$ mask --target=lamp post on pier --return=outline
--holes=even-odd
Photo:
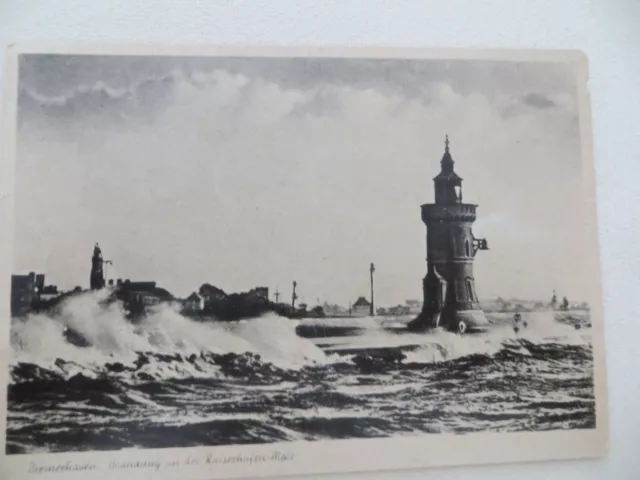
[[[298,297],[297,296],[296,292],[297,282],[293,280],[292,302],[292,311],[295,310],[295,302]]]
[[[371,294],[370,315],[370,316],[374,316],[375,312],[374,305],[374,291],[373,274],[375,270],[375,268],[374,263],[370,263],[370,276]]]

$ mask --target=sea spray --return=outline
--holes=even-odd
[[[152,351],[168,353],[184,353],[188,354],[205,352],[220,353],[234,353],[253,352],[253,347],[250,343],[234,334],[230,328],[231,322],[220,323],[212,321],[195,321],[181,315],[176,309],[166,305],[160,305],[151,309],[148,315],[138,323],[136,334],[145,338]]]
[[[302,338],[295,333],[295,326],[290,320],[274,314],[267,314],[259,318],[242,321],[233,324],[230,329],[234,334],[248,342],[264,359],[284,367],[298,367],[309,364],[326,362],[327,358],[323,351],[308,339]]]
[[[66,299],[60,306],[59,312],[51,315],[33,314],[24,319],[12,319],[11,340],[16,360],[33,362],[42,365],[61,359],[82,364],[100,365],[115,358],[125,361],[135,358],[135,352],[147,350],[152,348],[143,336],[136,335],[135,326],[126,320],[124,310],[119,302],[104,304],[108,291],[100,291],[81,294]],[[70,331],[87,343],[87,348],[80,347],[69,341],[66,334]]]
[[[309,366],[351,363],[354,355],[340,354],[340,346],[344,345],[352,350],[360,349],[365,357],[368,349],[393,348],[403,351],[403,362],[425,364],[450,361],[472,355],[492,356],[511,346],[525,355],[527,349],[521,345],[522,340],[534,343],[555,342],[582,345],[588,344],[588,334],[571,326],[557,322],[551,312],[524,313],[523,319],[528,325],[516,332],[506,316],[487,333],[479,335],[460,335],[439,329],[423,334],[401,333],[384,329],[385,319],[367,317],[359,319],[304,319],[300,323],[271,313],[258,318],[233,322],[199,321],[183,317],[175,306],[163,304],[152,308],[147,316],[134,323],[127,320],[120,302],[104,303],[109,292],[91,292],[66,299],[57,315],[51,316],[40,314],[31,315],[25,320],[14,319],[12,323],[11,342],[14,352],[12,365],[33,364],[48,371],[57,372],[67,378],[80,373],[86,377],[97,378],[105,374],[126,379],[177,378],[217,378],[229,372],[220,365],[230,362],[234,357],[220,359],[220,355],[246,356],[248,363],[237,371],[260,369],[260,365],[271,364],[281,369],[296,370]],[[314,341],[295,334],[298,323],[339,325],[339,321],[360,327],[360,335]],[[87,347],[77,346],[67,340],[64,329],[71,329],[87,341]],[[333,355],[328,355],[317,344],[332,342]]]
[[[403,333],[402,321],[378,317],[367,317],[354,319],[331,319],[327,322],[323,319],[310,319],[302,320],[309,326],[321,328],[325,325],[336,326],[340,320],[343,327],[363,327],[357,336],[325,338],[320,341],[325,344],[330,344],[333,351],[352,350],[356,347],[363,349],[400,348],[405,350],[406,362],[429,363],[453,360],[470,355],[480,355],[493,356],[507,347],[521,348],[521,341],[536,343],[559,342],[563,344],[586,345],[590,342],[589,330],[577,329],[573,326],[558,321],[553,312],[527,312],[522,315],[522,320],[528,324],[525,328],[521,323],[519,331],[515,331],[511,314],[502,314],[498,316],[489,316],[493,321],[492,329],[482,334],[472,334],[462,335],[439,328],[421,334]],[[520,351],[525,355],[526,349]]]
[[[14,352],[12,364],[32,364],[70,376],[80,373],[88,377],[96,377],[106,370],[111,376],[136,370],[143,378],[174,377],[215,377],[220,372],[204,359],[203,354],[249,354],[261,363],[270,362],[282,368],[299,368],[305,365],[324,363],[328,356],[309,340],[296,336],[295,322],[271,313],[260,318],[234,322],[198,321],[183,317],[175,306],[162,304],[151,308],[147,316],[134,323],[127,320],[121,302],[105,303],[106,292],[92,292],[68,298],[55,315],[34,314],[25,319],[13,319],[10,339]],[[65,333],[70,330],[85,342],[87,346],[79,346],[69,341]]]

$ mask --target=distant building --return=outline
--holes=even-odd
[[[39,299],[43,301],[47,301],[58,297],[62,294],[55,285],[46,285],[40,289],[38,295]],[[44,277],[44,275],[41,276]]]
[[[38,294],[42,293],[45,288],[45,275],[43,274],[36,274],[35,277],[35,290]]]
[[[133,282],[126,280],[123,282],[118,280],[117,284],[116,297],[122,301],[126,309],[131,313],[144,313],[147,307],[153,306],[165,302],[170,302],[174,300],[173,296],[166,290],[157,286],[155,282],[151,281],[137,282]]]
[[[193,311],[199,311],[203,309],[204,305],[204,300],[198,293],[194,292],[184,300],[184,306],[186,310]]]
[[[59,297],[61,293],[55,285],[45,285],[45,274],[37,274],[31,272],[26,275],[12,275],[11,294],[11,316],[23,316],[39,308],[45,302]]]
[[[258,296],[268,301],[269,299],[269,291],[268,287],[257,287],[253,289],[248,293],[254,293]]]
[[[36,274],[32,272],[27,275],[12,275],[11,290],[11,316],[22,316],[27,314],[31,311],[32,305],[36,297]]]
[[[387,313],[391,316],[403,316],[411,314],[411,310],[409,306],[405,305],[397,305],[397,306],[389,308]]]
[[[328,304],[326,301],[322,306],[323,311],[326,315],[335,316],[345,316],[349,314],[349,309],[336,304]]]
[[[198,294],[206,300],[204,301],[211,300],[220,300],[224,299],[227,295],[223,290],[219,288],[209,284],[203,284],[199,290]]]
[[[319,305],[314,307],[308,312],[309,317],[314,318],[322,318],[326,316],[326,314],[323,309],[322,306]]]
[[[211,308],[223,301],[227,298],[227,294],[221,289],[212,285],[208,284],[203,284],[200,288],[198,292],[199,296],[203,299],[203,309]]]
[[[351,312],[351,316],[361,317],[370,315],[371,304],[366,298],[361,296],[356,301],[352,306]]]

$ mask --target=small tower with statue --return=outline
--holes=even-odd
[[[424,330],[439,327],[462,333],[485,329],[488,323],[479,303],[473,270],[474,257],[479,250],[488,250],[487,240],[475,238],[472,231],[472,225],[476,219],[476,211],[477,205],[463,202],[461,186],[463,180],[454,170],[454,163],[449,146],[448,135],[445,141],[445,151],[441,161],[441,172],[433,179],[435,192],[435,203],[421,205],[422,219],[427,229],[427,273],[423,280],[423,293],[424,299],[422,313],[408,325],[411,330]]]
[[[97,242],[94,247],[92,258],[92,264],[90,276],[90,286],[91,290],[99,290],[105,287],[105,278],[103,268],[105,262],[102,256],[102,252]]]

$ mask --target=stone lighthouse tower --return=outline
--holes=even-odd
[[[454,163],[449,148],[448,135],[445,141],[445,151],[441,161],[441,172],[434,178],[435,196],[435,203],[421,205],[422,219],[427,228],[427,256],[428,270],[423,282],[424,303],[421,314],[408,325],[411,330],[423,330],[439,327],[462,333],[473,331],[484,330],[488,324],[477,297],[473,268],[474,257],[478,250],[488,250],[486,239],[475,239],[472,232],[472,225],[476,218],[476,204],[463,203],[461,189],[462,179],[454,172]]]

